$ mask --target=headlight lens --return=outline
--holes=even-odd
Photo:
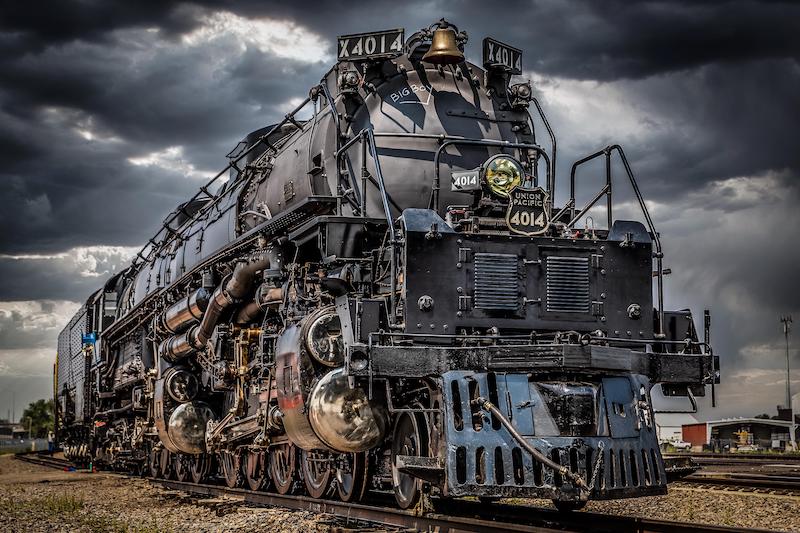
[[[500,154],[493,157],[488,160],[484,167],[484,178],[487,185],[493,194],[504,198],[508,197],[511,190],[522,183],[523,170],[521,164],[512,157]]]

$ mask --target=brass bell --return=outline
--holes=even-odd
[[[464,55],[458,48],[456,41],[456,33],[451,29],[435,29],[430,48],[422,58],[422,61],[440,65],[454,64],[458,64],[464,61]]]

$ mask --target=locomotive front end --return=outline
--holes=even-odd
[[[342,294],[337,300],[345,348],[344,371],[354,384],[385,403],[390,422],[391,482],[400,506],[411,507],[426,489],[450,496],[551,498],[562,508],[578,508],[589,499],[622,498],[666,493],[667,479],[658,444],[650,389],[659,382],[665,395],[695,397],[716,380],[716,363],[708,345],[698,340],[689,312],[663,312],[661,244],[621,148],[611,146],[578,162],[572,169],[571,199],[559,209],[554,207],[555,173],[555,138],[549,152],[536,143],[530,108],[534,102],[544,124],[550,129],[528,83],[510,84],[511,74],[520,73],[521,52],[491,39],[484,40],[484,77],[471,67],[428,67],[412,36],[407,58],[364,66],[359,106],[353,110],[353,139],[336,154],[353,154],[352,167],[362,169],[363,208],[370,216],[384,216],[388,230],[377,253],[378,286],[370,298]],[[612,157],[620,155],[646,222],[613,219],[611,199]],[[606,183],[588,205],[575,209],[575,173],[584,162],[606,158]],[[608,225],[595,229],[589,209],[606,197]]]

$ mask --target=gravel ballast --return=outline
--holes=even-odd
[[[9,533],[46,532],[126,532],[145,533],[168,532],[267,531],[271,533],[330,531],[329,517],[281,509],[252,507],[240,505],[235,502],[205,501],[179,497],[142,479],[123,477],[105,473],[63,472],[14,460],[9,456],[1,456],[0,461],[0,531]]]

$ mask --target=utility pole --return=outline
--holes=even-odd
[[[791,400],[790,373],[789,341],[790,324],[792,323],[792,319],[791,314],[787,316],[782,316],[780,319],[783,325],[783,329],[785,337],[786,353],[787,374],[786,383],[786,400],[785,407],[791,409],[792,405]]]
[[[790,378],[791,380],[790,369],[789,342],[789,333],[792,320],[791,315],[781,316],[780,321],[782,321],[785,338],[787,371],[786,386],[786,406],[789,410],[791,423],[790,428],[790,440],[793,449],[796,449],[795,434],[795,429],[794,410],[792,404]]]

